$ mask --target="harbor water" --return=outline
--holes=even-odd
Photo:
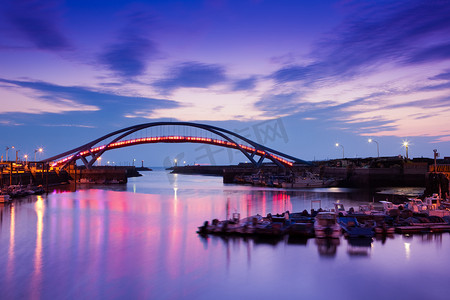
[[[332,208],[335,202],[343,203],[346,208],[367,204],[373,200],[373,195],[359,190],[333,188],[290,190],[222,184],[222,177],[171,174],[163,169],[150,172],[143,172],[144,176],[130,179],[126,185],[90,186],[78,184],[76,192],[71,188],[56,190],[48,195],[30,196],[0,207],[0,299],[281,299],[285,298],[294,299],[447,299],[450,294],[449,276],[450,256],[450,234],[394,235],[351,243],[342,236],[339,240],[307,239],[293,240],[286,237],[277,240],[235,237],[199,236],[195,231],[205,220],[224,219],[237,211],[243,217],[259,214],[291,212],[321,208]]]

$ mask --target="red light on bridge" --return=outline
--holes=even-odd
[[[123,147],[130,145],[141,143],[150,142],[154,143],[159,142],[172,142],[176,141],[181,142],[206,143],[232,148],[239,149],[262,156],[265,156],[273,161],[276,160],[284,164],[289,166],[293,166],[293,163],[280,157],[266,152],[262,150],[258,150],[252,147],[224,140],[215,139],[203,137],[187,136],[181,136],[177,135],[175,136],[149,137],[136,139],[124,140],[107,145],[103,145],[98,147],[93,148],[89,151],[83,151],[78,154],[84,157],[97,152],[98,152],[108,146],[108,150],[111,149]],[[58,165],[63,163],[73,158],[73,155],[56,162],[54,165]]]

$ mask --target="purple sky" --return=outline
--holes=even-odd
[[[402,141],[409,140],[409,157],[432,157],[435,148],[444,156],[450,155],[450,1],[273,1],[253,0],[231,1],[173,1],[3,0],[0,9],[0,154],[6,156],[6,147],[16,146],[20,156],[33,154],[37,147],[45,147],[41,159],[60,153],[112,131],[131,125],[164,120],[199,122],[235,130],[268,146],[305,160],[342,157],[342,149],[335,147],[335,142],[344,145],[346,157],[376,156],[376,145],[366,142],[370,137],[379,142],[381,156],[405,155]],[[223,150],[214,155],[214,159],[198,145],[147,145],[107,152],[103,160],[126,162],[135,159],[154,166],[164,165],[168,158],[181,157],[189,163],[236,163],[246,158]]]

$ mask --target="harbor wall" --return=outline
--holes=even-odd
[[[134,166],[102,166],[94,167],[91,169],[89,169],[71,166],[68,171],[72,180],[81,183],[121,183],[126,183],[129,177],[136,177],[141,176]]]
[[[41,185],[45,187],[49,186],[67,184],[75,181],[78,183],[126,183],[128,177],[136,177],[141,175],[134,166],[113,166],[95,167],[92,169],[76,168],[72,165],[67,170],[45,170],[29,168],[25,170],[17,170],[0,172],[0,187],[6,187],[10,185],[32,185],[36,186]]]
[[[0,173],[0,186],[5,187],[11,185],[29,185],[27,184],[36,185],[40,185],[44,186],[51,185],[57,185],[69,183],[71,179],[70,175],[64,171],[58,172],[54,171],[44,172],[36,172],[27,171],[23,172]]]
[[[340,179],[340,186],[349,187],[366,187],[370,188],[388,186],[400,186],[421,187],[425,187],[427,178],[428,164],[418,163],[420,164],[405,164],[403,167],[399,166],[395,166],[388,168],[362,168],[349,166],[345,167],[319,167],[317,173],[325,177],[331,177]]]
[[[260,169],[255,168],[250,164],[241,164],[233,166],[203,166],[199,165],[193,166],[185,166],[173,167],[173,173],[186,174],[195,174],[223,176],[223,183],[235,183],[235,176],[239,176],[259,173],[279,174],[300,173],[305,170],[319,174],[323,177],[329,177],[339,179],[339,186],[344,187],[373,188],[391,186],[425,187],[427,184],[428,164],[420,162],[418,163],[409,162],[402,164],[393,164],[387,167],[356,167],[352,164],[342,164],[339,166],[328,166],[324,165],[308,166],[295,166],[290,169],[281,169],[277,166],[273,165],[266,165]]]

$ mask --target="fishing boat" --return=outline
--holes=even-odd
[[[381,202],[383,206],[383,210],[386,212],[388,212],[390,210],[394,209],[398,209],[399,205],[396,205],[389,201],[380,201],[380,204]]]
[[[441,197],[436,192],[429,197],[425,197],[424,200],[425,204],[427,205],[429,209],[434,210],[439,208],[441,200]]]
[[[240,213],[233,213],[232,217],[229,219],[221,221],[217,219],[212,220],[212,222],[205,221],[203,225],[199,227],[197,233],[202,234],[232,235],[247,235],[258,234],[263,232],[274,233],[277,226],[272,227],[272,222],[266,218],[264,218],[259,214],[245,218],[240,219]]]
[[[300,213],[292,213],[290,214],[289,215],[289,224],[290,224],[287,228],[287,232],[290,236],[307,237],[313,237],[314,235],[314,218],[309,216],[305,216],[304,214]]]
[[[306,172],[301,176],[296,176],[292,178],[288,181],[282,183],[281,186],[284,188],[312,188],[325,187],[329,187],[335,184],[336,180],[332,178],[321,178],[317,175],[310,172]]]
[[[362,224],[357,221],[356,217],[352,216],[339,216],[338,218],[338,222],[343,231],[345,236],[351,238],[366,238],[373,237],[374,233],[374,226],[370,226],[365,224]]]
[[[315,216],[314,228],[315,234],[317,238],[339,238],[341,233],[341,228],[337,222],[337,218],[335,212],[320,212]]]
[[[405,204],[404,208],[412,211],[415,213],[422,213],[426,212],[428,208],[426,204],[419,198],[410,198]]]
[[[434,194],[429,197],[425,197],[423,201],[418,198],[409,199],[409,201],[405,203],[404,208],[412,211],[416,213],[426,213],[430,216],[437,216],[439,217],[450,216],[450,209],[446,207],[443,203],[444,203],[438,194]]]

